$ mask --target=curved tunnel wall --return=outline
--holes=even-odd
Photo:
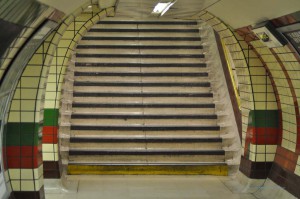
[[[8,116],[8,121],[4,133],[4,158],[5,172],[7,183],[13,192],[14,197],[19,198],[44,198],[43,178],[60,178],[60,173],[58,161],[59,159],[57,139],[58,110],[60,106],[60,101],[61,85],[64,76],[64,72],[74,48],[84,32],[101,18],[113,12],[114,8],[110,8],[100,11],[97,4],[93,4],[92,8],[87,12],[83,11],[90,3],[83,6],[63,21],[60,27],[48,37],[35,53],[27,65],[19,81],[17,88],[15,89]]]
[[[235,65],[233,71],[237,74],[239,91],[241,100],[242,124],[242,137],[243,155],[240,170],[250,178],[271,178],[278,184],[290,187],[289,191],[297,195],[291,184],[298,180],[300,175],[299,148],[299,111],[298,107],[299,93],[299,61],[293,51],[288,47],[277,48],[271,50],[264,46],[254,39],[247,39],[251,31],[233,30],[216,17],[205,11],[196,16],[214,27],[221,37],[231,56]],[[57,131],[59,116],[61,85],[66,67],[74,48],[82,33],[108,12],[104,11],[94,15],[70,15],[62,24],[57,31],[50,36],[39,49],[29,63],[16,90],[9,117],[8,134],[11,138],[12,147],[17,147],[19,152],[23,143],[30,138],[30,144],[22,146],[29,149],[20,154],[7,153],[8,169],[17,169],[7,176],[12,182],[13,191],[25,192],[24,184],[28,183],[28,191],[32,189],[42,195],[43,178],[60,178]],[[28,168],[16,167],[10,167],[9,158],[18,157],[16,162],[25,161],[29,158]],[[41,160],[41,128],[43,133],[42,139],[43,143],[43,166]],[[8,66],[9,61],[16,53],[12,53],[4,62],[3,67]],[[44,87],[47,81],[44,104],[42,103]],[[286,178],[282,172],[286,172],[291,178]],[[26,137],[19,142],[22,135]],[[40,122],[44,118],[44,125]],[[44,166],[44,173],[41,171]]]
[[[239,82],[238,86],[241,100],[241,106],[243,131],[242,142],[243,150],[240,171],[248,177],[252,179],[264,179],[269,178],[295,196],[300,198],[300,193],[297,187],[300,177],[300,167],[299,148],[300,146],[299,117],[300,71],[300,62],[299,56],[290,45],[271,49],[267,47],[258,40],[251,30],[250,26],[236,30],[232,30],[226,26],[223,22],[211,14],[205,11],[196,16],[201,19],[212,25],[219,34],[229,51],[235,65],[235,71]],[[283,20],[281,19],[275,19],[274,21]]]

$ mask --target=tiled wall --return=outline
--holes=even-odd
[[[291,193],[300,198],[300,192],[298,188],[297,182],[300,182],[299,171],[299,149],[300,145],[299,140],[300,133],[299,122],[299,105],[300,89],[300,64],[298,56],[290,45],[271,49],[267,47],[257,39],[251,30],[251,27],[245,27],[238,30],[239,34],[245,38],[248,38],[247,41],[259,57],[268,72],[272,82],[279,110],[278,111],[278,116],[279,120],[278,125],[278,134],[277,147],[273,166],[268,177]],[[278,19],[274,19],[275,23],[274,25],[278,24]],[[287,17],[281,17],[280,20],[281,20]]]
[[[50,65],[50,71],[48,76],[45,96],[43,134],[43,149],[44,171],[44,178],[60,178],[61,174],[59,166],[58,138],[59,118],[59,112],[61,101],[61,93],[66,69],[69,63],[69,60],[77,43],[88,29],[107,14],[112,12],[113,8],[102,11],[100,11],[97,4],[94,4],[91,9],[82,12],[82,8],[67,18],[63,22],[56,32],[52,44],[55,50],[52,61]]]
[[[113,12],[114,8],[109,8],[100,12],[96,3],[89,12],[84,12],[83,8],[78,9],[78,12],[65,19],[56,32],[52,33],[38,49],[27,65],[18,84],[12,101],[8,118],[8,123],[5,128],[4,138],[5,142],[4,149],[6,155],[4,162],[7,170],[6,175],[10,182],[15,198],[44,198],[43,180],[44,176],[48,178],[59,178],[60,176],[58,161],[58,137],[57,133],[61,86],[63,81],[64,73],[73,49],[83,33],[91,26],[107,14]],[[10,59],[5,61],[9,63]],[[89,6],[86,3],[85,7]]]
[[[275,155],[277,144],[277,139],[275,142],[273,136],[278,136],[278,128],[275,121],[278,120],[278,108],[273,84],[268,72],[259,56],[250,48],[244,38],[225,24],[220,20],[208,12],[204,11],[203,12],[194,17],[205,21],[212,26],[222,39],[229,54],[227,58],[231,58],[234,68],[231,68],[232,73],[237,77],[237,87],[241,103],[242,123],[242,145],[243,149],[241,165],[244,165],[240,169],[249,176],[257,178],[265,178],[269,171]],[[256,162],[261,165],[255,169],[251,162]]]
[[[43,110],[40,103],[43,97],[43,91],[49,66],[45,65],[50,57],[46,59],[49,46],[46,42],[39,47],[39,48],[30,60],[21,77],[14,93],[13,99],[11,103],[10,110],[8,117],[8,122],[4,130],[6,153],[6,161],[5,163],[8,169],[8,174],[13,191],[16,198],[24,198],[23,192],[26,192],[28,198],[39,196],[43,191],[43,174],[41,134],[43,117]],[[48,38],[49,41],[52,38]]]
[[[28,26],[24,27],[24,28],[18,37],[12,42],[10,46],[5,53],[0,59],[0,80],[2,79],[4,74],[8,68],[11,62],[19,51],[20,49],[23,45],[36,29],[44,20],[47,17],[53,12],[53,9],[52,8],[48,8],[41,16],[31,24]]]

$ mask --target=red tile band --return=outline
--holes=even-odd
[[[58,127],[56,126],[44,126],[43,128],[43,132],[42,143],[49,144],[57,144],[58,142]]]

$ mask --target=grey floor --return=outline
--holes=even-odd
[[[55,190],[49,182],[45,182],[46,195],[46,199],[203,199],[255,199],[256,197],[251,194],[237,194],[230,191],[226,185],[226,181],[231,180],[230,177],[204,176],[72,176],[73,182],[73,187],[70,192]]]

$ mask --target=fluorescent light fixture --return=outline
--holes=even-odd
[[[152,14],[160,14],[160,16],[161,16],[166,13],[169,9],[170,7],[174,5],[176,1],[171,1],[173,2],[159,3],[154,7],[154,8],[152,12]]]

